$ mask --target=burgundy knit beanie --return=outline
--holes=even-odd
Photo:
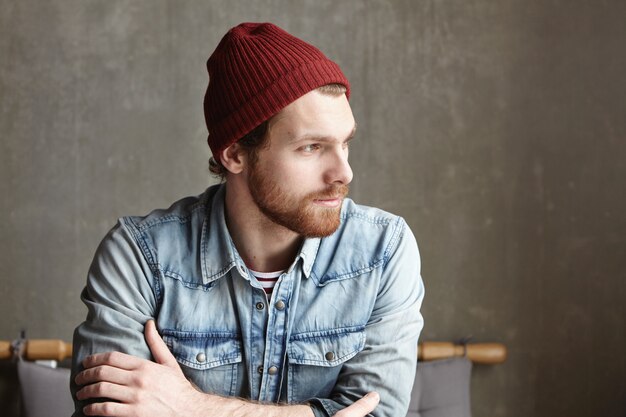
[[[271,23],[242,23],[232,29],[224,36],[207,62],[209,81],[204,100],[205,118],[209,133],[208,142],[215,159],[219,160],[221,151],[231,145],[292,102],[307,93],[323,85],[335,83],[345,85],[347,97],[351,93],[348,81],[337,64],[331,61],[317,48],[293,36]]]

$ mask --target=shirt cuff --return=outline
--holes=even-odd
[[[316,417],[331,417],[339,411],[345,407],[336,402],[329,399],[317,398],[313,398],[308,400],[308,402],[315,416]]]

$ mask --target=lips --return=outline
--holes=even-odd
[[[314,202],[315,204],[326,207],[333,208],[337,207],[341,204],[342,198],[338,197],[337,198],[331,199],[315,199]]]
[[[310,196],[310,201],[319,206],[330,208],[335,208],[340,207],[343,200],[348,192],[348,186],[344,185],[333,185],[326,190],[322,192],[317,193]]]

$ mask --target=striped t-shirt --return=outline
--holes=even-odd
[[[250,269],[250,271],[255,277],[258,281],[263,287],[268,297],[271,297],[274,287],[280,276],[284,271],[268,272],[261,272],[255,271]]]

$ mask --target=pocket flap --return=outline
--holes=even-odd
[[[345,328],[322,331],[303,333],[292,336],[289,346],[289,362],[293,364],[321,366],[326,367],[331,367],[336,366],[350,359],[363,349],[365,344],[365,334],[364,327],[355,327],[353,328]]]
[[[240,362],[242,361],[241,346],[241,341],[237,334],[226,332],[185,332],[169,330],[162,331],[164,341],[179,363],[194,369],[203,370],[219,366]]]

